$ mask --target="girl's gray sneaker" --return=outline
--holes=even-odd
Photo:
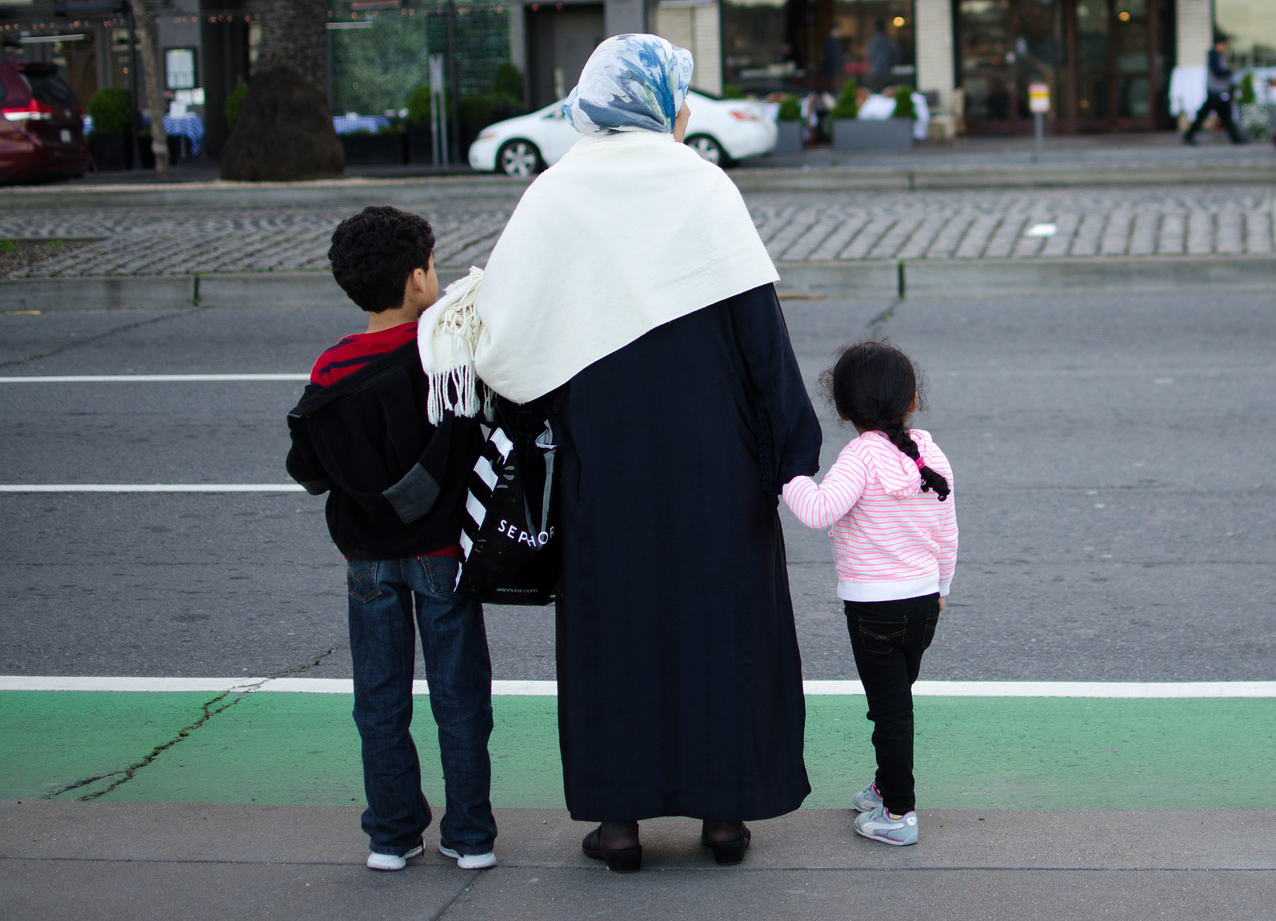
[[[869,786],[852,796],[853,807],[860,812],[870,812],[882,806],[883,800],[874,780]]]
[[[865,812],[855,818],[855,831],[862,836],[891,845],[899,846],[914,845],[918,840],[918,819],[915,811],[910,811],[901,816],[894,815],[882,806],[870,812]]]

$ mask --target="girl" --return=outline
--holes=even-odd
[[[867,697],[877,763],[876,779],[851,799],[858,811],[854,829],[863,836],[892,845],[914,845],[918,839],[913,770],[913,710],[911,686],[918,677],[922,655],[930,644],[953,577],[958,539],[949,462],[925,431],[908,429],[910,416],[922,408],[917,371],[908,356],[886,342],[867,341],[848,346],[821,380],[841,418],[852,423],[860,435],[847,445],[820,485],[807,475],[791,479],[782,490],[786,505],[809,527],[829,528],[855,662]]]

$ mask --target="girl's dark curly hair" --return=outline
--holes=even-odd
[[[916,444],[908,434],[906,418],[910,413],[924,410],[920,374],[913,363],[902,351],[885,341],[868,340],[851,344],[841,350],[833,367],[821,375],[820,382],[840,416],[862,431],[878,431],[884,434],[898,449],[915,462],[921,460]],[[949,497],[950,488],[946,478],[928,466],[921,466],[922,491],[935,491],[940,502]]]

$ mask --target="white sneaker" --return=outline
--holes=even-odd
[[[442,855],[456,860],[459,868],[469,870],[477,870],[490,868],[495,866],[497,862],[493,852],[474,855],[463,855],[452,849],[440,844],[438,849]]]
[[[423,853],[423,842],[419,840],[417,844],[401,855],[386,854],[374,852],[370,852],[365,865],[370,869],[382,871],[397,871],[405,868],[407,860],[419,856]]]
[[[863,790],[853,795],[852,804],[855,809],[860,812],[871,812],[883,805],[883,800],[874,780]]]

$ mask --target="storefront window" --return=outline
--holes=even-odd
[[[793,44],[787,36],[785,0],[726,0],[722,5],[724,46],[723,51],[725,83],[744,92],[759,94],[785,90],[792,81],[803,76]]]
[[[837,0],[834,5],[834,23],[841,28],[844,59],[843,73],[855,76],[859,83],[875,91],[889,85],[908,84],[916,86],[915,41],[915,27],[912,0]]]
[[[1233,63],[1242,67],[1276,67],[1276,4],[1271,0],[1215,0],[1215,14],[1218,27],[1232,38],[1231,51]]]
[[[849,76],[876,89],[891,84],[916,84],[914,0],[723,0],[722,4],[725,82],[751,94],[764,95],[775,92],[798,92],[833,88]]]

